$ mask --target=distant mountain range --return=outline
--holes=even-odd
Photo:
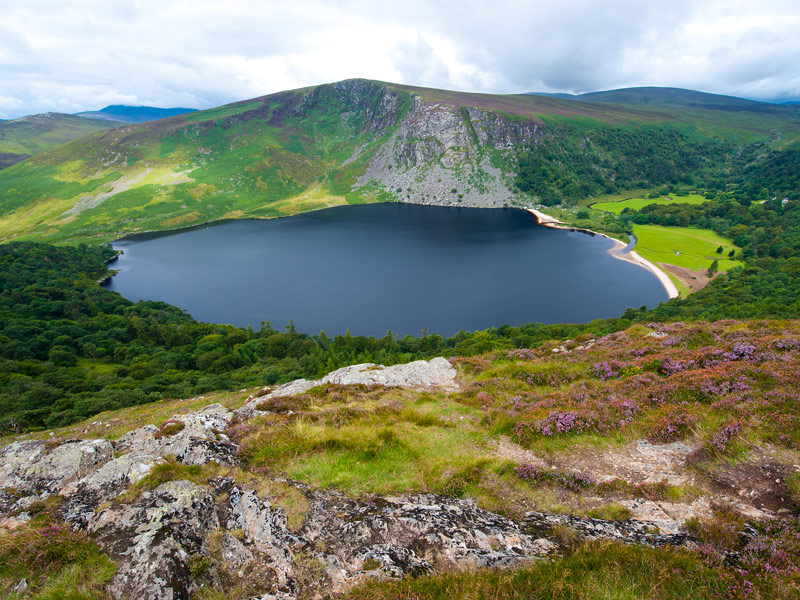
[[[586,102],[624,104],[629,106],[668,107],[699,107],[723,110],[770,111],[776,106],[799,103],[795,102],[772,103],[678,88],[660,87],[636,87],[579,94],[530,92],[530,95],[572,100]]]
[[[104,120],[123,123],[139,123],[152,121],[188,113],[197,111],[198,109],[177,107],[178,108],[161,108],[146,106],[111,105],[97,111],[87,111],[76,113],[76,116],[87,118]]]

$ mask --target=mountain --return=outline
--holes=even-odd
[[[197,109],[189,108],[161,108],[144,106],[111,105],[97,111],[86,111],[75,114],[80,117],[126,123],[139,123],[152,121],[197,111]]]
[[[125,233],[173,228],[224,218],[274,217],[341,204],[386,201],[487,207],[524,204],[537,197],[553,203],[611,186],[657,185],[711,173],[748,143],[788,142],[800,136],[800,121],[794,108],[775,106],[764,112],[760,103],[749,103],[736,110],[720,109],[720,100],[709,106],[654,105],[580,101],[528,95],[491,95],[413,87],[363,80],[348,81],[289,91],[100,133],[52,150],[0,174],[0,239],[29,238],[44,241],[107,241]],[[552,180],[542,189],[534,183],[544,166]],[[658,156],[648,158],[643,148],[658,149]]]
[[[69,141],[116,126],[111,124],[60,113],[47,113],[23,117],[18,119],[0,121],[0,169],[19,162],[31,156]]]
[[[581,94],[531,92],[531,95],[569,99],[587,102],[611,103],[632,106],[671,107],[689,107],[719,110],[738,110],[754,112],[769,112],[773,110],[780,112],[782,108],[776,108],[777,103],[752,100],[679,88],[659,87],[637,87],[585,93]],[[795,104],[792,102],[783,102],[782,105]]]
[[[759,112],[781,111],[783,109],[770,103],[677,88],[651,87],[641,87],[616,90],[604,91],[581,94],[575,98],[582,101],[616,103],[630,105],[684,107],[691,107],[721,110],[737,110]]]

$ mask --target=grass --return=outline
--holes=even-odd
[[[619,214],[627,208],[634,210],[638,210],[646,206],[653,204],[661,205],[678,204],[701,204],[708,201],[704,196],[696,194],[691,194],[684,196],[679,196],[663,197],[655,199],[645,198],[627,198],[622,200],[607,202],[598,202],[591,204],[591,208],[608,212]]]
[[[696,270],[707,270],[715,259],[719,261],[719,271],[724,272],[744,264],[740,261],[728,259],[728,252],[732,249],[738,249],[732,242],[708,230],[679,227],[665,227],[653,225],[633,225],[633,231],[637,241],[635,251],[654,264],[665,263]],[[724,248],[720,255],[715,252],[720,245]]]
[[[656,600],[712,599],[725,597],[727,582],[715,571],[703,565],[696,555],[686,552],[627,546],[613,542],[595,542],[580,545],[573,553],[563,559],[552,561],[540,561],[519,569],[454,573],[393,581],[370,581],[340,596],[344,600],[448,600],[454,598],[465,600],[635,600],[643,599]]]
[[[483,431],[468,426],[456,427],[442,416],[453,412],[454,406],[444,402],[401,408],[390,401],[370,409],[357,408],[352,404],[321,414],[312,408],[310,412],[316,417],[302,417],[285,426],[267,432],[263,439],[251,441],[259,446],[253,449],[252,464],[285,471],[290,477],[323,487],[336,487],[356,495],[368,493],[386,494],[407,491],[432,491],[448,489],[452,492],[469,478],[463,474],[474,467],[486,467],[480,461],[487,438]]]
[[[286,477],[316,486],[336,488],[352,495],[431,492],[453,497],[472,497],[481,507],[517,518],[535,507],[564,513],[576,496],[572,492],[545,486],[533,486],[514,475],[514,464],[495,453],[497,438],[483,422],[478,411],[440,395],[417,395],[395,391],[353,391],[343,387],[332,390],[323,388],[317,396],[270,402],[261,407],[279,413],[246,428],[246,434],[239,438],[246,471],[258,475]],[[591,507],[578,500],[581,508]]]
[[[196,411],[210,404],[219,403],[232,410],[243,405],[251,389],[232,392],[216,392],[185,399],[170,399],[99,413],[81,422],[49,431],[42,431],[20,436],[7,436],[0,439],[0,443],[4,444],[19,440],[40,439],[104,438],[114,440],[128,432],[148,424],[160,425],[175,415]],[[102,370],[104,364],[98,363]]]
[[[590,518],[618,521],[625,521],[631,518],[631,511],[626,507],[618,503],[611,503],[601,506],[592,508],[586,511],[586,516]]]

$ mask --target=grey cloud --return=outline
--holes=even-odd
[[[423,86],[431,86],[450,87],[452,84],[447,66],[435,53],[433,47],[419,34],[414,42],[403,40],[396,45],[392,55],[393,62],[402,76],[404,81],[411,81]]]
[[[345,76],[366,76],[418,85],[504,93],[542,90],[580,92],[634,85],[661,85],[769,97],[800,95],[797,67],[800,45],[798,11],[795,0],[763,0],[759,6],[740,0],[605,0],[443,0],[435,3],[428,0],[297,0],[292,3],[269,0],[227,0],[223,3],[182,0],[143,0],[121,3],[104,0],[32,0],[5,10],[0,32],[0,119],[49,110],[75,111],[96,108],[110,99],[121,102],[207,107],[293,87],[321,83]],[[365,33],[374,28],[391,36],[382,48],[360,47],[354,21]],[[686,33],[692,25],[699,33]],[[442,43],[451,50],[442,54]]]

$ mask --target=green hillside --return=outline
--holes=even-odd
[[[0,169],[12,165],[41,152],[84,136],[117,126],[115,124],[59,113],[48,113],[23,117],[15,120],[0,122]]]
[[[725,169],[744,145],[755,143],[773,146],[800,137],[800,124],[795,107],[777,107],[764,113],[759,102],[735,111],[702,106],[642,106],[594,103],[528,95],[486,95],[402,86],[362,80],[349,81],[274,94],[213,109],[102,132],[54,149],[0,173],[0,240],[25,239],[53,242],[106,242],[126,233],[175,228],[226,218],[282,216],[341,204],[386,201],[472,206],[567,202],[590,193],[684,181],[697,177],[714,177]],[[648,156],[641,148],[657,148],[656,156]]]

